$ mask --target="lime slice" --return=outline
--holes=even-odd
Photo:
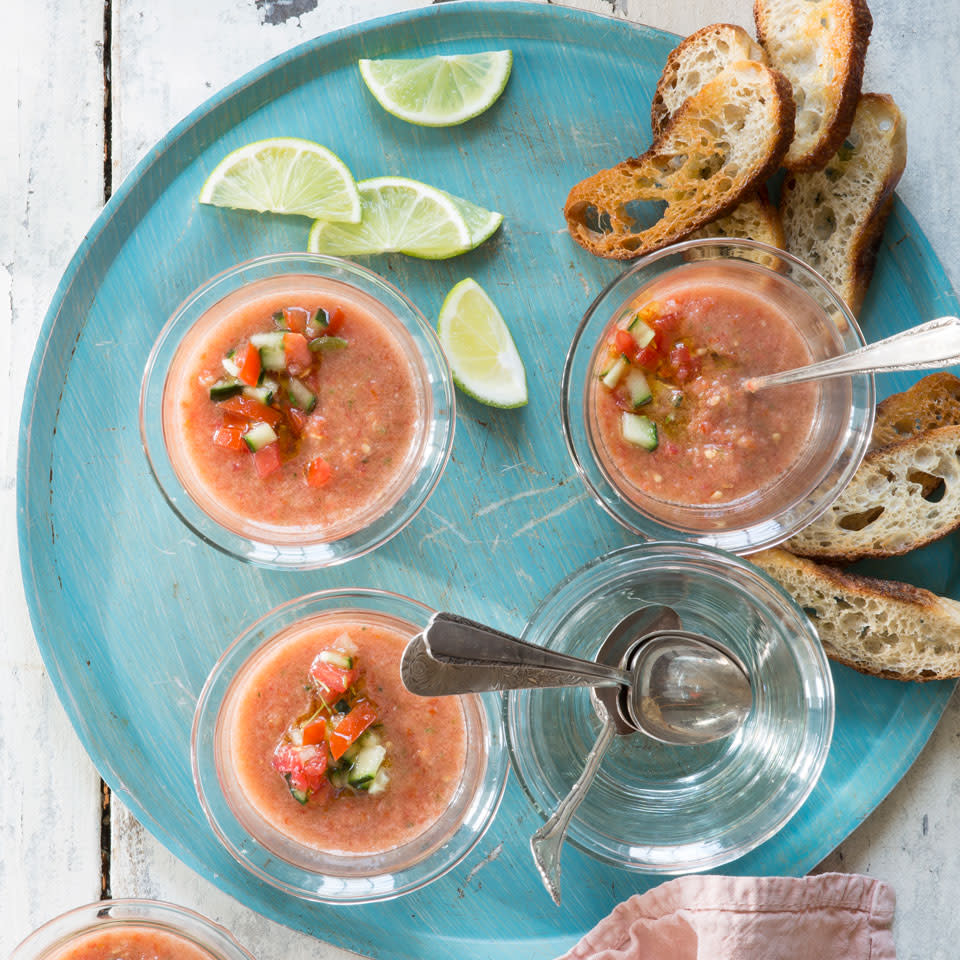
[[[503,318],[484,290],[470,277],[452,287],[441,308],[438,326],[439,338],[451,367],[456,385],[467,394],[487,405],[508,408],[523,406],[528,400],[525,371],[519,354]]]
[[[446,194],[456,207],[466,223],[470,237],[470,249],[477,247],[491,236],[503,222],[503,214],[486,209],[461,198]]]
[[[362,216],[357,187],[348,168],[335,154],[319,144],[298,138],[273,138],[252,143],[233,151],[212,172],[201,190],[199,202],[218,206],[284,214],[294,214],[327,220],[358,222]]]
[[[363,217],[358,224],[351,224],[317,221],[309,233],[308,248],[312,252],[346,256],[399,252],[426,259],[441,259],[457,255],[471,248],[471,234],[454,198],[435,188],[417,181],[398,177],[381,177],[358,182]]]
[[[512,63],[512,51],[503,50],[475,54],[434,56],[426,58],[397,60],[359,60],[358,64],[362,78],[371,93],[385,110],[401,119],[417,125],[440,127],[460,124],[487,110],[502,93],[510,74]]]

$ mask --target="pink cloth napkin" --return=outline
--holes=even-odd
[[[892,932],[895,898],[892,888],[884,882],[864,876],[830,873],[802,878],[777,877],[751,878],[712,876],[689,876],[672,880],[620,904],[560,960],[896,960]]]

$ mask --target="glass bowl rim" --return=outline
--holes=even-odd
[[[420,889],[447,873],[463,861],[481,840],[495,819],[506,790],[510,767],[502,718],[501,694],[467,694],[475,702],[486,729],[482,744],[486,750],[485,768],[464,816],[449,833],[445,841],[418,860],[394,871],[357,878],[316,871],[293,865],[299,876],[342,880],[347,886],[345,893],[324,892],[274,876],[252,861],[235,845],[212,808],[204,786],[205,771],[201,769],[200,745],[201,725],[207,722],[215,724],[223,703],[222,697],[214,704],[211,698],[212,688],[223,676],[223,669],[245,641],[249,642],[275,620],[282,618],[300,606],[354,599],[355,603],[343,609],[363,610],[363,598],[381,600],[424,615],[424,623],[434,612],[427,604],[399,593],[378,588],[354,587],[336,587],[312,592],[284,601],[248,625],[225,649],[209,672],[197,700],[190,736],[191,771],[195,790],[208,824],[221,846],[246,872],[273,887],[304,900],[341,905],[370,903],[391,900]],[[302,610],[299,616],[287,623],[278,623],[260,643],[250,649],[227,677],[229,683],[258,651],[267,646],[283,629],[319,611]],[[400,878],[401,882],[387,890],[360,890],[364,883],[385,876]],[[467,821],[478,804],[483,822],[474,828]],[[238,821],[240,829],[260,847],[261,842]],[[447,848],[459,835],[460,841],[452,851]],[[440,863],[435,858],[446,850],[446,858]],[[215,788],[224,796],[218,775]],[[390,616],[407,619],[395,610]],[[469,718],[465,715],[470,745]],[[216,769],[212,756],[208,762]],[[382,612],[371,607],[369,612]],[[230,817],[236,820],[231,808]]]
[[[814,672],[810,679],[823,685],[824,702],[819,737],[815,742],[815,749],[808,761],[810,775],[790,806],[780,818],[748,843],[741,843],[725,852],[672,866],[627,862],[585,844],[569,833],[565,841],[592,858],[616,867],[633,872],[667,876],[706,871],[736,861],[777,834],[799,811],[818,783],[831,748],[836,717],[836,699],[832,671],[815,626],[799,605],[779,583],[747,559],[711,545],[675,540],[629,544],[592,559],[559,581],[533,611],[522,633],[522,639],[528,640],[537,622],[545,617],[561,596],[579,581],[596,572],[597,568],[616,565],[621,561],[642,560],[645,555],[669,557],[679,551],[703,554],[701,558],[737,567],[769,590],[794,617],[798,630],[810,641],[808,651]],[[552,811],[544,811],[527,778],[517,756],[525,750],[517,741],[520,691],[513,691],[503,701],[503,717],[511,766],[524,795],[538,816],[545,820]],[[581,605],[596,591],[584,597],[572,598],[566,609]]]
[[[795,255],[766,243],[746,238],[724,237],[713,238],[706,237],[685,240],[659,249],[637,259],[623,272],[608,282],[592,300],[577,323],[562,369],[560,387],[561,426],[567,450],[577,474],[590,497],[621,526],[636,535],[652,541],[681,539],[704,546],[714,546],[742,555],[761,551],[778,545],[823,514],[847,486],[868,450],[875,415],[876,393],[874,374],[862,374],[849,378],[854,390],[858,385],[864,392],[864,413],[862,422],[847,429],[854,433],[852,455],[834,485],[832,496],[824,496],[790,526],[784,526],[771,533],[766,528],[783,513],[768,516],[747,526],[730,528],[716,533],[688,532],[647,515],[635,505],[623,502],[623,497],[611,497],[588,476],[586,461],[596,459],[591,449],[581,450],[574,426],[581,418],[579,409],[575,411],[574,396],[579,400],[579,386],[573,375],[573,367],[585,346],[584,334],[596,311],[620,286],[628,286],[635,274],[665,258],[700,248],[740,248],[777,257],[809,276],[843,318],[846,328],[836,331],[841,340],[851,339],[848,350],[867,345],[858,322],[841,296],[817,270]],[[808,492],[808,497],[822,486],[822,482]],[[723,262],[730,260],[727,255],[713,259]],[[783,277],[791,284],[799,286],[791,277]],[[851,420],[857,404],[851,403]],[[614,486],[603,476],[607,486]]]
[[[297,250],[258,255],[225,268],[195,287],[174,309],[152,343],[144,368],[139,391],[138,418],[141,446],[156,487],[176,518],[203,542],[233,558],[267,569],[306,570],[332,567],[366,555],[399,534],[426,505],[443,476],[452,453],[456,423],[456,399],[452,372],[435,330],[414,302],[389,280],[368,267],[344,258]],[[162,435],[162,407],[148,402],[148,392],[158,392],[161,402],[170,365],[159,368],[160,352],[169,347],[171,361],[181,341],[209,308],[248,284],[269,279],[269,275],[241,283],[235,281],[245,273],[277,266],[276,277],[299,272],[330,278],[330,271],[342,271],[349,279],[339,281],[351,285],[353,280],[378,288],[410,314],[405,320],[391,307],[386,307],[408,331],[425,367],[414,374],[428,394],[437,393],[431,420],[425,423],[422,433],[427,442],[409,483],[383,513],[377,514],[368,524],[336,540],[279,544],[234,532],[213,519],[191,496],[174,469]],[[221,295],[193,317],[202,298],[217,291]],[[381,298],[362,286],[355,287],[374,299]],[[412,500],[409,495],[418,481],[422,488]],[[415,339],[422,338],[430,353]]]

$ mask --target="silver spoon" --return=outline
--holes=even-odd
[[[530,846],[534,861],[546,889],[558,907],[561,901],[560,892],[561,854],[568,826],[600,767],[602,759],[615,734],[626,736],[636,732],[636,727],[626,715],[626,704],[621,698],[619,688],[603,687],[592,691],[594,707],[603,722],[600,734],[587,756],[584,769],[566,796],[547,820],[531,837]],[[681,626],[680,618],[671,608],[664,606],[650,606],[637,611],[620,621],[609,634],[597,653],[597,661],[611,665],[627,663],[637,643],[637,638],[661,630],[678,630]]]
[[[857,374],[922,369],[960,364],[960,318],[945,316],[922,324],[877,342],[847,353],[798,368],[745,379],[741,384],[750,393],[770,387]]]
[[[487,626],[450,613],[436,613],[423,632],[408,645],[401,660],[401,677],[408,690],[423,697],[489,691],[569,686],[621,687],[630,694],[623,698],[622,717],[652,738],[674,744],[699,744],[730,735],[743,723],[752,702],[750,681],[743,663],[729,650],[706,637],[671,629],[668,639],[653,645],[642,644],[628,662],[620,665],[585,660],[530,644]],[[612,633],[632,629],[631,642],[644,635],[633,628],[634,618],[642,622],[643,608],[623,620]]]

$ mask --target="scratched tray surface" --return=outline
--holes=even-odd
[[[209,670],[229,641],[264,610],[301,593],[333,586],[382,587],[518,632],[543,595],[569,570],[630,540],[585,494],[568,460],[560,430],[558,386],[563,357],[577,319],[596,293],[623,268],[591,257],[569,240],[560,211],[569,186],[589,172],[646,148],[649,100],[673,36],[549,5],[467,3],[435,6],[324,36],[270,62],[212,99],[162,140],[118,190],[78,251],[62,281],[44,325],[25,400],[19,470],[20,549],[33,623],[49,673],[84,744],[107,782],[158,838],[186,863],[255,910],[311,934],[378,957],[447,958],[454,947],[461,958],[555,957],[624,898],[658,882],[598,864],[570,847],[564,854],[564,905],[558,910],[540,888],[526,842],[539,822],[512,780],[496,823],[469,859],[426,890],[392,903],[338,908],[305,904],[253,880],[220,849],[201,812],[190,777],[188,740],[195,699]],[[434,318],[451,285],[471,275],[490,292],[510,324],[528,369],[531,403],[520,411],[494,411],[461,397],[452,461],[432,500],[406,531],[370,556],[330,571],[292,574],[264,571],[241,564],[198,542],[169,511],[149,476],[137,433],[137,395],[142,368],[156,334],[179,301],[211,275],[250,256],[305,247],[308,221],[199,208],[196,197],[207,174],[230,149],[275,134],[315,138],[341,155],[358,178],[393,173],[419,178],[506,214],[503,229],[479,250],[446,263],[391,256],[368,260]],[[953,687],[949,684],[901,685],[836,668],[838,711],[835,740],[821,783],[782,834],[724,871],[741,874],[803,874],[839,843],[897,782],[928,737]],[[504,48],[514,50],[514,73],[502,98],[483,117],[447,131],[412,127],[382,112],[365,90],[355,69],[356,58]],[[942,269],[908,211],[896,205],[864,317],[873,338],[957,308]],[[882,570],[960,597],[956,554],[941,543]],[[904,387],[909,380],[881,381],[880,394]]]

